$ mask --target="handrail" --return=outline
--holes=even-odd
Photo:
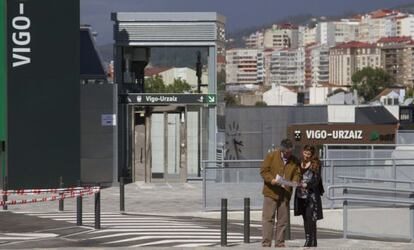
[[[263,159],[255,159],[251,160],[203,160],[202,163],[216,163],[220,162],[221,164],[221,162],[226,163],[241,163],[246,162],[248,163],[253,162],[251,163],[256,162],[263,162]]]
[[[407,160],[413,160],[414,162],[414,158],[323,158],[319,160],[322,161],[358,161],[384,161],[386,160],[390,161]]]
[[[393,147],[404,146],[411,147],[409,146],[414,146],[414,144],[326,144],[323,146],[327,147],[332,146],[342,146],[340,147],[349,146],[373,147],[386,146]]]
[[[402,180],[389,179],[375,178],[355,177],[357,176],[337,176],[337,178],[347,179],[356,180],[366,180],[371,181],[386,182],[399,183],[403,183],[414,184],[414,181]]]
[[[334,185],[328,187],[328,190],[340,188],[365,190],[382,191],[388,191],[399,192],[404,193],[402,192],[410,193],[414,193],[414,189],[400,189],[390,188],[372,187],[363,186],[353,185]],[[330,197],[328,191],[327,198],[329,199]],[[332,198],[334,198],[333,196]]]
[[[343,237],[346,239],[348,236],[348,211],[349,201],[360,202],[383,203],[394,204],[400,204],[409,205],[410,213],[410,236],[411,242],[414,242],[414,199],[411,195],[409,199],[392,199],[373,197],[347,196],[334,197],[330,196],[331,190],[338,188],[343,188],[345,192],[348,189],[353,189],[376,190],[389,191],[389,190],[397,192],[405,192],[410,191],[414,194],[414,190],[400,189],[379,188],[369,187],[365,187],[350,185],[333,185],[327,187],[327,198],[332,201],[339,200],[343,200]],[[368,179],[382,180],[381,179],[369,178],[363,178],[356,177],[356,178],[365,180]],[[393,182],[398,180],[386,180]]]
[[[414,205],[414,200],[408,200],[390,199],[372,198],[359,197],[347,196],[344,196],[340,197],[328,197],[328,199],[333,200],[355,201],[361,201],[383,203],[389,203],[394,204],[398,203],[405,204]]]

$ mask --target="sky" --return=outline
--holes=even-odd
[[[80,0],[80,6],[81,24],[87,24],[91,25],[93,30],[98,32],[97,44],[107,44],[113,42],[112,32],[113,24],[110,18],[110,12],[146,12],[150,11],[161,12],[189,12],[193,11],[198,12],[217,12],[223,15],[227,18],[226,28],[228,33],[239,29],[271,23],[289,16],[308,14],[319,16],[333,16],[351,12],[362,13],[381,8],[389,8],[404,4],[413,3],[413,0]]]

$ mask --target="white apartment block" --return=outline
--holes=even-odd
[[[259,49],[264,47],[264,36],[263,32],[258,31],[254,33],[253,33],[249,36],[245,38],[244,39],[246,48],[255,49]]]
[[[305,47],[311,44],[315,44],[316,42],[316,27],[312,28],[305,26],[299,26],[298,31],[299,32],[298,37],[298,46],[301,47]]]
[[[407,15],[400,18],[397,18],[397,36],[404,36],[411,37],[413,40],[414,38],[414,15]]]
[[[272,53],[270,68],[271,74],[271,83],[277,85],[300,86],[304,86],[305,82],[305,48],[300,48],[298,49],[289,49],[279,50]]]
[[[376,46],[377,45],[367,43],[359,42],[355,42],[344,43],[330,49],[329,60],[329,81],[330,83],[342,86],[350,86],[352,83],[352,75],[357,71],[363,68],[368,67],[377,68],[381,67],[381,49]]]
[[[262,50],[252,49],[231,49],[226,51],[226,84],[258,84],[263,83],[265,74],[264,67],[264,58]]]
[[[326,45],[330,47],[334,46],[335,44],[335,24],[332,22],[319,22],[316,27],[316,40],[318,44],[322,45]]]
[[[347,19],[343,19],[340,21],[334,22],[335,28],[335,42],[336,44],[340,43],[344,43],[357,40],[358,39],[359,25],[359,21],[356,21]]]
[[[339,21],[329,22],[321,22],[317,24],[316,29],[316,39],[317,43],[331,47],[335,46],[337,44],[358,40],[359,22],[357,21],[347,19],[343,19]]]
[[[312,85],[320,85],[324,84],[329,83],[329,47],[327,46],[317,46],[313,48],[312,48],[310,54],[311,52],[311,63],[312,81]]]
[[[397,21],[399,17],[404,15],[397,11],[387,10],[379,10],[365,15],[361,18],[361,20],[359,27],[359,36],[358,40],[364,42],[374,43],[381,38],[386,37],[392,37],[397,36]]]
[[[299,44],[299,34],[298,27],[290,24],[284,24],[280,25],[273,25],[272,28],[266,30],[264,36],[264,47],[267,48],[281,49],[284,48],[298,48]]]
[[[311,44],[318,42],[317,41],[316,37],[317,29],[316,27],[311,28],[307,27],[305,30],[304,37],[304,46]]]

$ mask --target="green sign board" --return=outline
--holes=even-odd
[[[6,168],[5,166],[6,162],[5,161],[6,159],[4,149],[5,145],[6,135],[6,71],[7,67],[6,60],[6,10],[5,1],[0,1],[0,156],[1,176],[5,175]]]
[[[150,105],[162,105],[177,104],[200,105],[216,105],[217,99],[215,94],[129,94],[127,97],[127,102],[131,104]]]

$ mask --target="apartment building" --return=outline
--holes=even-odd
[[[271,84],[281,85],[300,86],[304,86],[305,82],[305,48],[299,48],[297,49],[290,49],[278,50],[272,53],[270,68],[271,76]]]
[[[247,37],[244,38],[246,48],[253,49],[260,49],[264,47],[264,33],[259,31],[256,32],[251,34]]]
[[[318,44],[325,45],[331,47],[335,45],[335,24],[332,22],[319,22],[316,26],[316,41]]]
[[[317,28],[315,27],[309,28],[311,27],[306,27],[304,31],[303,46],[307,46],[307,45],[316,43],[317,42],[316,40]]]
[[[378,40],[377,45],[381,50],[381,67],[388,73],[389,73],[392,78],[393,84],[403,84],[404,80],[404,72],[406,71],[406,67],[404,63],[404,51],[406,44],[411,43],[411,37],[385,37]]]
[[[348,86],[352,84],[352,75],[357,71],[369,66],[374,68],[381,67],[381,49],[374,44],[353,41],[351,42],[340,44],[330,49],[329,56],[329,82],[337,85],[344,86]]]
[[[299,44],[299,34],[298,27],[294,25],[290,24],[279,24],[277,25],[273,25],[272,28],[266,30],[264,34],[264,47],[267,48],[281,49],[286,48],[298,48]]]
[[[334,22],[335,28],[335,44],[342,43],[358,40],[359,27],[359,23],[360,24],[359,20],[351,19],[342,19],[339,21]]]
[[[252,49],[231,49],[226,51],[226,84],[259,84],[263,83],[265,74],[264,67],[264,58],[262,50]]]
[[[329,47],[327,46],[320,45],[312,48],[310,53],[311,55],[311,81],[312,85],[320,85],[329,83]]]
[[[414,15],[405,15],[400,17],[396,19],[397,25],[397,36],[407,36],[412,38],[413,40],[414,38]]]
[[[361,21],[359,27],[359,33],[358,40],[364,42],[374,43],[383,37],[392,37],[397,36],[397,18],[403,16],[403,14],[396,10],[378,10],[362,16]]]
[[[350,19],[342,19],[339,21],[325,22],[321,22],[317,24],[316,29],[316,42],[322,45],[326,45],[327,46],[332,47],[339,43],[349,42],[357,40],[358,36],[359,28],[359,21]]]
[[[403,63],[405,66],[405,70],[403,74],[403,84],[412,88],[414,87],[414,41],[412,41],[406,45],[404,49],[403,59]]]

